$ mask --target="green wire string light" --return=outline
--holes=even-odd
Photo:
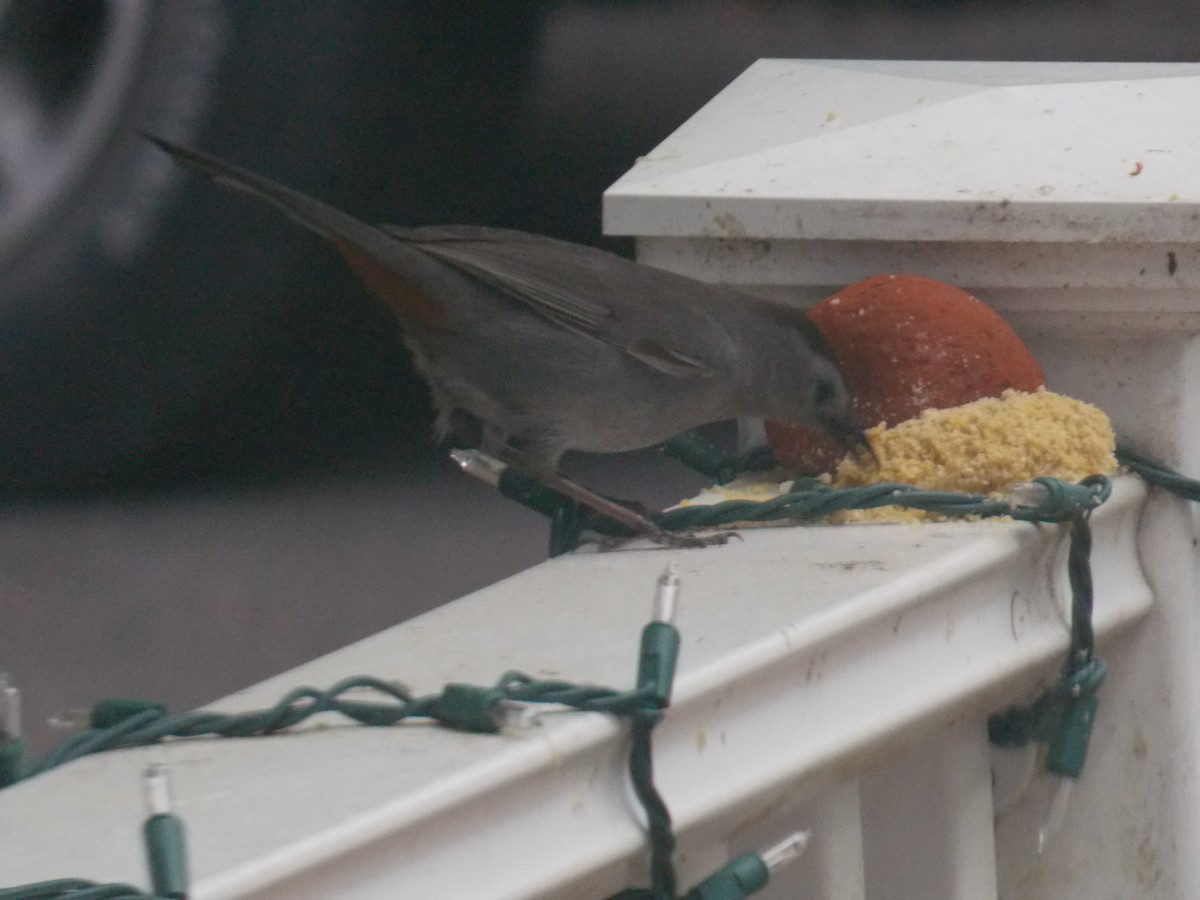
[[[44,881],[7,889],[0,889],[0,900],[56,900],[56,898],[69,898],[69,900],[143,900],[148,897],[152,900],[161,900],[135,887],[127,884],[111,883],[104,884],[84,879],[63,878]]]
[[[1200,481],[1183,476],[1160,463],[1155,462],[1127,446],[1119,444],[1116,451],[1118,462],[1140,476],[1151,485],[1159,487],[1180,498],[1195,502],[1200,502]]]
[[[651,734],[669,705],[680,640],[673,621],[678,598],[678,577],[672,566],[659,580],[653,620],[643,629],[636,688],[630,691],[533,678],[513,670],[491,685],[448,684],[440,693],[415,698],[400,685],[364,675],[344,679],[325,690],[297,687],[269,709],[230,715],[202,710],[173,716],[161,704],[127,700],[103,700],[91,710],[89,726],[35,762],[27,761],[19,723],[19,691],[0,675],[0,788],[83,756],[112,749],[154,744],[168,738],[274,735],[321,713],[335,713],[368,727],[389,727],[407,719],[419,719],[466,731],[494,734],[531,705],[548,704],[619,716],[630,720],[629,780],[645,812],[650,851],[650,887],[623,891],[613,900],[678,900],[671,814],[654,784]],[[1068,566],[1072,600],[1070,649],[1057,683],[1029,705],[1011,707],[989,718],[989,736],[997,744],[1046,743],[1048,769],[1068,781],[1081,776],[1105,666],[1093,653],[1090,512],[1109,498],[1109,479],[1094,475],[1074,485],[1048,477],[1017,487],[1008,499],[925,490],[895,483],[843,490],[804,480],[788,494],[760,503],[737,501],[668,511],[655,518],[666,529],[706,527],[740,521],[811,520],[845,509],[898,505],[952,515],[1007,516],[1026,521],[1070,523]],[[0,890],[0,900],[161,898],[185,900],[188,891],[182,827],[165,800],[164,773],[152,766],[147,775],[152,811],[143,828],[155,893],[122,884],[100,884],[82,879],[60,879]],[[615,536],[624,534],[617,526],[550,492],[521,472],[488,459],[471,459],[463,468],[488,467],[487,478],[507,495],[551,517],[557,526],[551,553],[573,549],[584,529]],[[770,849],[737,857],[686,893],[683,900],[740,900],[763,888],[773,870],[802,853],[807,835],[794,834]],[[1187,499],[1200,501],[1200,484],[1123,448],[1119,460],[1155,485]],[[698,454],[694,445],[684,452],[725,478],[737,466]]]
[[[1071,540],[1068,558],[1068,576],[1072,592],[1070,645],[1058,681],[1027,706],[1014,705],[988,718],[989,741],[1000,746],[1019,746],[1033,742],[1047,745],[1046,769],[1062,779],[1076,780],[1082,774],[1099,699],[1097,693],[1106,676],[1106,665],[1094,655],[1094,634],[1092,626],[1093,590],[1090,565],[1092,541],[1086,512],[1071,522]],[[1043,825],[1038,844],[1043,846],[1047,836]]]
[[[667,531],[724,526],[741,522],[814,521],[844,510],[899,506],[954,516],[996,517],[1007,516],[1025,521],[1064,522],[1101,504],[1112,490],[1106,478],[1098,477],[1074,484],[1051,478],[1040,478],[1020,487],[1010,499],[998,499],[980,494],[928,490],[905,484],[885,483],[853,488],[835,488],[811,478],[798,479],[790,492],[765,501],[731,500],[714,504],[679,507],[649,516],[658,525]],[[465,471],[496,487],[504,495],[551,519],[550,557],[574,550],[587,530],[608,537],[631,537],[625,527],[549,489],[529,474],[476,451],[455,450],[451,455]]]
[[[146,849],[154,896],[174,900],[188,900],[189,881],[183,821],[172,809],[168,771],[164,762],[153,762],[146,769],[143,776],[149,816],[143,824],[143,839]]]
[[[555,704],[585,711],[630,715],[657,700],[642,690],[624,692],[561,681],[536,680],[518,672],[507,672],[491,687],[454,683],[446,685],[441,693],[414,698],[403,686],[368,676],[351,676],[323,690],[307,686],[292,689],[271,708],[232,715],[203,710],[171,715],[159,704],[130,701],[101,701],[95,709],[109,716],[105,727],[91,727],[64,740],[41,759],[20,767],[17,780],[34,776],[83,756],[115,749],[151,745],[168,738],[235,737],[265,736],[288,730],[316,715],[333,712],[366,727],[389,727],[407,719],[422,719],[437,722],[453,729],[483,733],[497,733],[505,723],[507,711],[524,704]],[[115,704],[126,711],[126,718],[113,720],[110,711]],[[370,699],[362,699],[367,691],[375,695]]]
[[[0,890],[0,900],[51,900],[58,897],[67,900],[188,900],[189,882],[183,822],[171,809],[167,769],[164,763],[151,763],[142,775],[149,815],[143,824],[142,835],[153,891],[149,893],[125,883],[100,883],[84,879],[67,878],[48,880]]]
[[[994,743],[1012,746],[1034,741],[1047,744],[1047,770],[1065,779],[1077,779],[1082,773],[1106,666],[1094,653],[1092,622],[1091,535],[1088,517],[1111,493],[1111,482],[1098,474],[1074,484],[1046,476],[1014,488],[1007,500],[969,493],[931,491],[904,484],[887,483],[839,490],[813,479],[798,479],[788,493],[762,502],[737,500],[675,508],[650,517],[667,531],[766,521],[813,521],[843,510],[873,508],[891,505],[934,512],[949,516],[1008,517],[1024,521],[1071,524],[1068,573],[1072,594],[1070,649],[1057,683],[1028,706],[1013,706],[989,718],[989,736]],[[550,555],[554,556],[576,548],[585,530],[611,536],[628,535],[621,527],[545,488],[525,473],[494,463],[486,478],[508,496],[551,517]],[[770,452],[730,459],[723,456],[692,432],[666,443],[663,454],[684,462],[719,483],[725,483],[746,469],[770,467]],[[1187,478],[1123,446],[1116,451],[1119,462],[1152,484],[1186,499],[1200,502],[1200,482]],[[479,475],[480,461],[456,457],[465,470]]]
[[[67,739],[35,764],[17,766],[14,780],[31,777],[82,756],[116,748],[151,745],[168,738],[241,737],[279,733],[321,713],[337,713],[367,727],[388,727],[410,718],[432,721],[457,730],[495,734],[535,703],[619,716],[630,720],[631,742],[629,769],[631,785],[645,812],[650,851],[650,887],[623,892],[619,897],[629,900],[678,900],[673,857],[675,842],[669,810],[654,784],[651,733],[670,703],[681,638],[673,623],[678,604],[679,576],[672,564],[658,580],[652,619],[642,630],[635,689],[626,691],[561,681],[537,680],[517,671],[506,672],[492,687],[451,682],[440,693],[416,697],[397,684],[366,676],[345,678],[324,691],[309,687],[294,688],[272,707],[259,711],[228,715],[205,710],[173,716],[161,704],[124,700],[100,701],[91,712],[91,727]],[[171,811],[163,767],[153,764],[145,775],[151,815],[143,827],[155,893],[148,894],[128,885],[102,885],[80,879],[62,879],[0,890],[0,900],[144,898],[186,900],[188,881],[182,823]],[[771,871],[796,857],[804,844],[798,835],[761,854],[742,854],[687,893],[688,900],[740,900],[765,886]],[[373,691],[375,699],[351,699],[346,694]]]

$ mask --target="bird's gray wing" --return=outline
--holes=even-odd
[[[275,206],[332,243],[370,291],[388,305],[407,327],[435,331],[450,327],[446,306],[453,304],[453,290],[446,297],[436,290],[439,267],[445,266],[483,282],[560,327],[615,347],[651,368],[680,378],[709,377],[724,371],[720,358],[727,333],[706,306],[704,295],[720,291],[681,276],[642,266],[599,249],[516,231],[465,226],[406,228],[368,225],[324,203],[230,163],[152,135],[144,135],[185,166]]]
[[[481,281],[562,328],[608,344],[656,370],[679,378],[712,377],[720,366],[689,345],[680,333],[709,329],[715,325],[697,300],[686,296],[711,290],[695,281],[638,264],[602,250],[521,232],[465,226],[440,226],[421,228],[380,227],[399,239],[419,245],[430,256]],[[684,318],[692,328],[682,329]]]

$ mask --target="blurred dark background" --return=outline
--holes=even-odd
[[[133,694],[193,705],[386,626],[545,558],[546,523],[452,469],[429,436],[430,407],[387,315],[373,305],[324,245],[270,211],[179,172],[135,133],[141,127],[227,157],[374,221],[503,225],[631,250],[598,234],[602,190],[758,57],[829,57],[1188,61],[1196,58],[1200,35],[1192,6],[1179,0],[975,0],[824,0],[792,3],[745,0],[477,0],[251,2],[247,0],[12,0],[0,5],[0,665],[26,689],[31,730],[52,711],[111,694]],[[661,504],[698,484],[668,461],[638,455],[574,463],[585,478],[614,493]]]

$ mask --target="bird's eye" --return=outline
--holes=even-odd
[[[827,379],[818,379],[815,383],[813,389],[813,403],[818,406],[827,404],[833,401],[837,394],[836,387],[833,382]]]

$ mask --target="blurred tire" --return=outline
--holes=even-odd
[[[275,217],[231,202],[230,196],[180,172],[136,133],[141,128],[219,152],[337,201],[327,182],[330,162],[342,158],[357,131],[346,95],[369,66],[370,8],[360,3],[222,3],[212,0],[0,0],[0,383],[0,494],[9,496],[84,491],[155,479],[152,467],[171,469],[171,454],[186,449],[256,358],[256,342],[270,330],[282,298],[294,298],[329,269],[331,260]]]

